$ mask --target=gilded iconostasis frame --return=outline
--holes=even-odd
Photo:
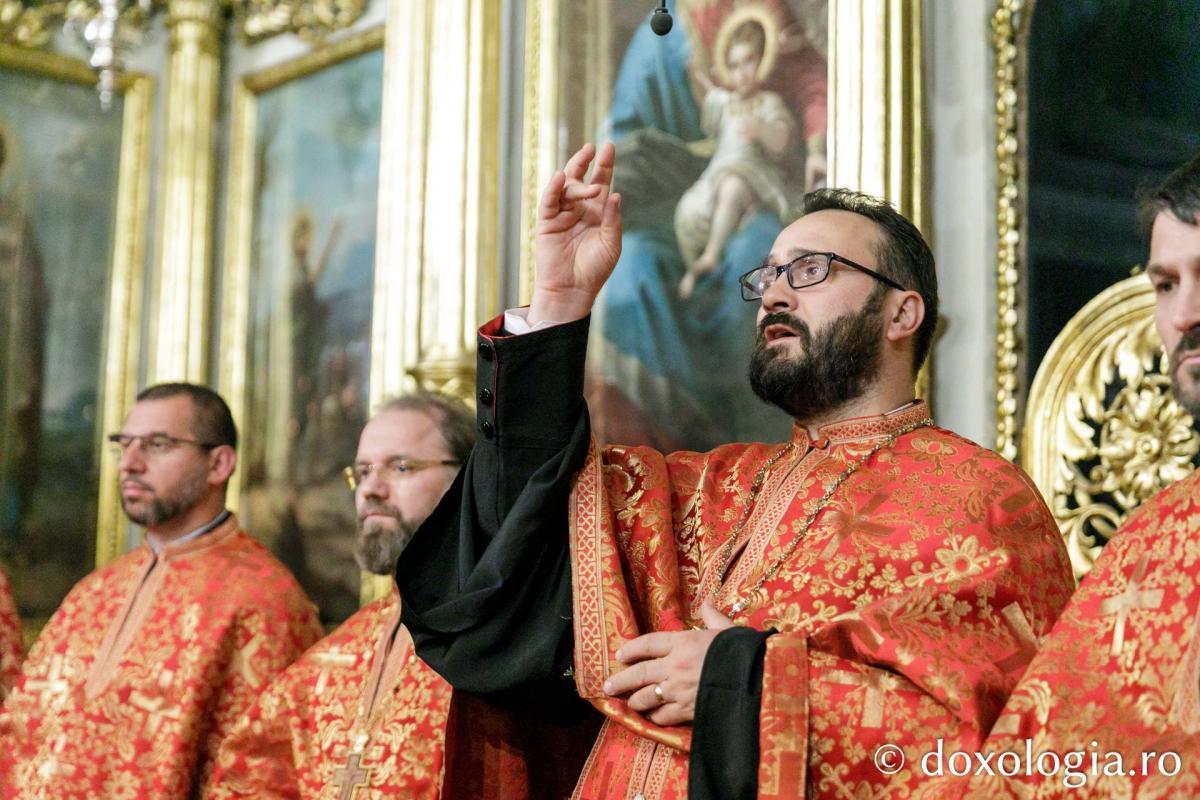
[[[126,551],[127,525],[120,509],[117,458],[103,442],[103,435],[120,429],[125,414],[136,393],[141,346],[143,293],[146,255],[153,80],[144,74],[126,73],[116,87],[123,101],[111,264],[106,295],[101,296],[105,307],[105,333],[101,346],[101,383],[95,419],[95,443],[99,466],[95,566],[104,565]],[[95,87],[96,76],[84,61],[52,53],[0,45],[0,67],[75,85]],[[96,114],[104,113],[97,102]]]
[[[1024,257],[1023,235],[1026,188],[1022,147],[1024,134],[1023,111],[1025,53],[1020,41],[1027,29],[1032,3],[1025,0],[999,0],[991,20],[994,75],[996,158],[996,204],[997,246],[995,268],[997,314],[994,351],[995,373],[995,449],[1007,459],[1017,460],[1025,392],[1021,387],[1020,296]]]
[[[1020,461],[1043,494],[1063,534],[1078,579],[1088,572],[1109,537],[1144,500],[1189,473],[1200,456],[1200,440],[1191,418],[1172,398],[1166,357],[1153,320],[1154,294],[1147,278],[1134,266],[1131,277],[1120,279],[1142,245],[1132,238],[1133,251],[1104,266],[1103,281],[1117,280],[1100,291],[1061,327],[1038,364],[1028,314],[1052,298],[1031,298],[1038,241],[1053,224],[1030,212],[1030,202],[1055,190],[1055,184],[1044,185],[1046,167],[1031,179],[1030,154],[1056,134],[1042,130],[1038,141],[1031,141],[1031,81],[1044,88],[1053,86],[1054,72],[1030,74],[1034,57],[1032,31],[1036,0],[997,0],[992,17],[997,240],[995,262],[997,314],[994,347],[996,449],[1007,458]],[[1150,158],[1132,164],[1144,187],[1152,168],[1170,171]],[[1085,127],[1093,123],[1083,106],[1064,109],[1064,116],[1078,115]],[[1051,199],[1062,206],[1083,201],[1059,191]],[[1081,298],[1055,298],[1071,310]],[[1116,36],[1125,36],[1125,28],[1109,19]],[[1042,219],[1042,228],[1030,230],[1033,219]],[[1086,37],[1094,30],[1081,28],[1075,35]],[[1113,237],[1124,243],[1129,237],[1122,231]],[[1147,142],[1146,153],[1162,155]],[[1132,225],[1133,207],[1124,210]]]
[[[539,191],[578,136],[590,137],[607,107],[610,75],[586,68],[591,61],[558,48],[565,26],[582,22],[581,39],[604,42],[605,6],[598,0],[526,0],[522,18],[495,0],[386,0],[386,30],[338,32],[299,61],[315,71],[367,43],[384,48],[378,221],[372,299],[368,407],[393,394],[418,388],[439,389],[467,399],[472,395],[477,325],[500,310],[502,285],[518,299],[527,299],[531,288],[532,209]],[[220,61],[222,28],[209,3],[195,19],[179,12],[167,22],[172,34],[164,93],[166,127],[157,186],[191,186],[187,192],[161,192],[154,269],[142,271],[148,239],[145,222],[150,171],[150,82],[135,76],[125,78],[129,143],[123,147],[119,275],[108,302],[126,325],[114,327],[105,346],[110,370],[102,430],[118,429],[140,376],[147,381],[215,378],[242,423],[245,411],[249,231],[253,220],[246,210],[253,179],[249,141],[254,95],[284,73],[272,69],[235,79],[222,259],[212,258],[214,235],[217,137],[203,120],[216,120],[214,72]],[[921,18],[920,0],[828,0],[828,181],[885,197],[925,229],[928,223]],[[128,544],[115,490],[102,509],[98,551],[100,564],[122,553]],[[505,108],[516,114],[508,123],[520,140],[519,188],[506,195],[502,149]],[[504,201],[517,201],[522,208],[512,260],[502,258]],[[362,582],[363,600],[387,591],[389,580],[371,578]],[[106,453],[102,483],[116,487],[115,462]],[[190,120],[201,120],[188,138],[171,134]],[[137,333],[148,330],[144,356]],[[143,326],[143,293],[151,310]],[[182,104],[194,94],[196,107],[190,111]]]

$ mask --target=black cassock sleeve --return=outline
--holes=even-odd
[[[753,800],[757,796],[759,753],[759,725],[766,642],[775,630],[760,631],[743,627],[734,627],[723,631],[715,637],[705,656],[696,701],[689,765],[688,800]]]
[[[412,634],[419,656],[454,686],[505,707],[568,724],[586,717],[592,707],[579,698],[568,674],[573,648],[571,570],[568,537],[568,504],[572,478],[584,462],[589,444],[589,421],[583,398],[583,380],[589,323],[586,319],[519,336],[480,335],[477,365],[477,421],[480,439],[459,476],[400,557],[395,575],[403,600],[402,619]],[[766,633],[738,628],[719,635],[706,657],[693,727],[690,799],[753,797],[757,776],[757,726]],[[495,321],[483,330],[500,332]]]
[[[477,422],[480,439],[459,476],[399,559],[396,578],[403,600],[402,619],[411,632],[420,657],[454,686],[504,706],[567,722],[577,719],[590,707],[577,697],[573,680],[566,675],[572,659],[572,602],[567,510],[572,477],[584,462],[589,442],[589,422],[583,398],[583,379],[589,321],[585,319],[520,336],[502,336],[497,321],[485,326],[477,344]]]

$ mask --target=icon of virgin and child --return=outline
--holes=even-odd
[[[655,37],[646,25],[637,26],[624,52],[613,89],[608,121],[618,154],[614,184],[622,192],[625,224],[622,256],[595,313],[588,400],[597,436],[610,443],[647,444],[663,449],[706,449],[724,442],[786,439],[791,421],[753,396],[745,374],[753,344],[755,305],[741,300],[736,278],[761,262],[778,232],[793,219],[803,193],[824,183],[827,115],[824,0],[677,0],[672,10],[680,24],[666,37]]]

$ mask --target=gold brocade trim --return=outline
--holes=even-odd
[[[807,771],[809,752],[809,700],[807,640],[801,636],[772,636],[767,641],[760,712],[759,755],[759,797],[763,800],[781,800],[806,796]]]
[[[623,622],[632,622],[635,618],[625,586],[609,587],[610,580],[620,580],[620,559],[605,511],[606,505],[601,468],[601,453],[593,438],[583,467],[576,476],[569,503],[569,542],[571,551],[575,650],[575,681],[579,694],[606,716],[642,737],[682,751],[690,750],[690,730],[681,728],[664,728],[629,710],[626,701],[610,697],[603,692],[603,683],[613,670],[615,650],[624,642],[622,633],[637,634],[632,628],[625,632],[615,629]],[[606,567],[615,571],[615,576],[606,576]]]
[[[577,474],[570,498],[569,527],[569,541],[572,567],[575,652],[575,680],[580,696],[586,699],[604,697],[602,685],[612,672],[604,614],[603,570],[600,554],[601,508],[603,497],[600,456],[595,440],[590,442],[585,463]]]
[[[702,570],[701,591],[692,601],[692,615],[698,618],[700,604],[718,590],[733,589],[732,595],[753,603],[754,591],[747,591],[753,584],[755,575],[768,567],[763,562],[767,551],[779,533],[779,526],[788,510],[811,478],[826,460],[835,456],[835,449],[854,444],[867,445],[873,440],[898,433],[929,418],[926,403],[917,402],[896,412],[840,421],[819,428],[820,439],[828,443],[823,447],[815,447],[804,427],[796,424],[793,440],[796,444],[796,455],[789,468],[779,470],[763,488],[761,496],[769,499],[757,502],[745,527],[751,532],[741,547],[741,555],[734,553],[737,563],[718,586],[720,565],[710,561]]]
[[[137,579],[133,581],[126,599],[113,619],[96,653],[85,683],[85,695],[93,700],[105,690],[115,677],[121,660],[151,612],[172,560],[224,544],[241,531],[235,516],[231,516],[217,528],[193,540],[175,546],[167,545],[156,558],[148,544],[141,545],[139,556],[148,558]]]

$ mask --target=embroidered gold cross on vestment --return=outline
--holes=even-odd
[[[1148,590],[1140,588],[1147,569],[1148,556],[1142,555],[1123,593],[1105,600],[1099,605],[1099,614],[1103,616],[1116,615],[1113,633],[1111,652],[1113,656],[1119,655],[1124,642],[1126,626],[1130,612],[1135,609],[1159,609],[1164,595],[1163,589]]]

